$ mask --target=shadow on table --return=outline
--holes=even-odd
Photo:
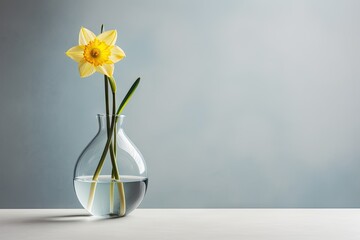
[[[14,219],[13,223],[34,224],[51,224],[56,223],[54,224],[63,223],[69,223],[73,224],[75,223],[90,222],[101,221],[105,221],[116,220],[114,219],[121,220],[125,218],[119,217],[95,217],[89,214],[74,214],[72,215],[65,215],[43,216],[39,216],[32,218],[27,218],[25,217],[21,219]],[[130,216],[126,216],[127,219]]]

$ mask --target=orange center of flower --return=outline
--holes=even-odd
[[[96,48],[92,49],[90,53],[93,58],[97,58],[100,54],[100,50]]]
[[[96,38],[92,41],[91,41],[85,46],[83,54],[85,60],[95,66],[100,66],[104,64],[109,64],[113,63],[109,58],[111,54],[111,52],[112,46],[108,45],[103,41],[101,41]]]

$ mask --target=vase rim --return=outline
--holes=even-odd
[[[108,116],[111,117],[116,116],[121,118],[125,118],[126,116],[127,115],[119,114],[121,115],[115,114],[108,114],[100,113],[96,115],[99,117],[104,117]]]

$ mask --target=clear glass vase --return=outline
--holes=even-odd
[[[137,148],[126,135],[123,128],[124,115],[118,116],[98,114],[99,130],[94,138],[82,152],[76,164],[74,172],[74,188],[77,196],[82,206],[94,216],[98,216],[121,217],[127,215],[139,206],[145,195],[148,183],[146,164],[142,155]],[[114,133],[116,133],[116,137],[112,134],[109,139],[112,124]],[[108,150],[105,149],[108,144]]]

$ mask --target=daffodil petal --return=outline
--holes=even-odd
[[[119,47],[115,45],[114,45],[111,51],[111,56],[110,54],[109,59],[114,63],[115,63],[121,60],[126,56],[123,50]]]
[[[80,61],[79,64],[78,68],[79,68],[80,77],[85,78],[83,77],[87,77],[93,74],[95,71],[96,70],[94,66],[88,62],[84,60],[82,61]]]
[[[114,45],[117,39],[117,31],[115,30],[108,30],[110,31],[106,31],[97,36],[97,37],[100,41],[104,41],[107,45]]]
[[[77,62],[79,62],[84,58],[83,54],[84,50],[83,47],[79,46],[75,46],[71,48],[66,52],[66,54],[67,56]]]
[[[87,45],[88,43],[96,38],[96,35],[91,31],[83,27],[81,27],[79,35],[79,45]]]
[[[96,66],[96,71],[106,75],[110,77],[114,76],[113,75],[114,69],[114,64],[102,64],[104,65]]]

